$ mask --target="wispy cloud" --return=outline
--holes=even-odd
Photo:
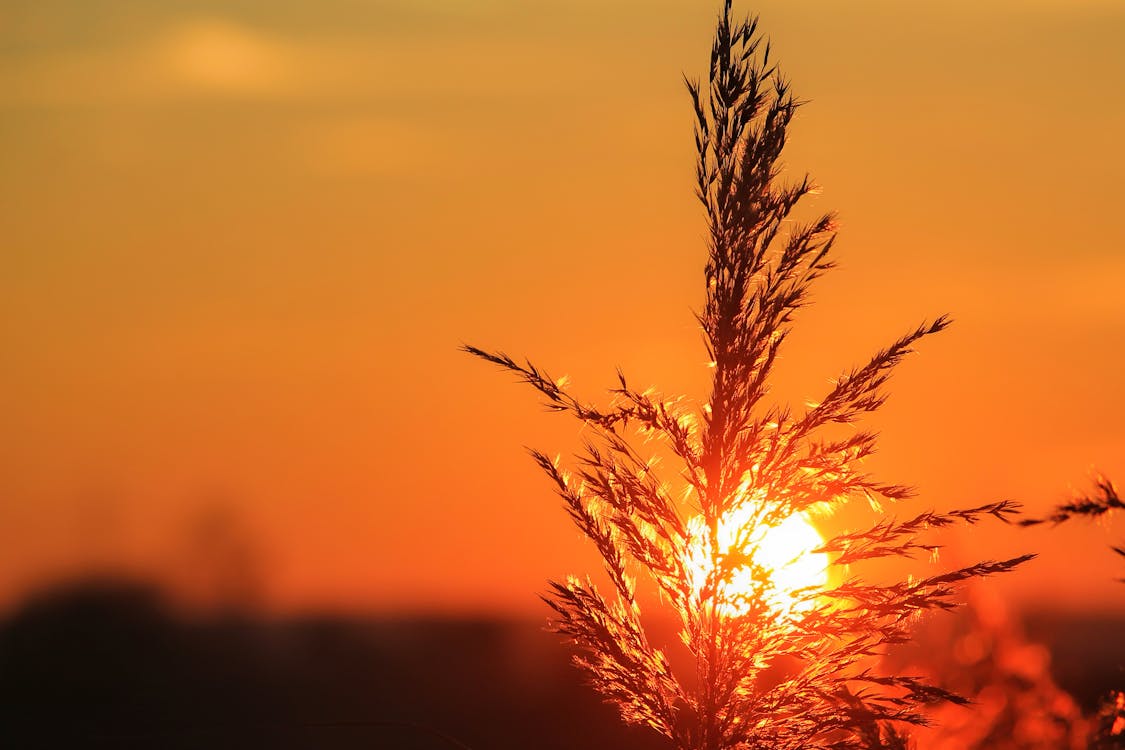
[[[575,50],[556,49],[545,55],[542,42],[535,45],[516,36],[499,40],[458,34],[427,37],[382,36],[371,32],[316,34],[281,33],[219,16],[170,20],[158,29],[111,45],[35,51],[0,58],[0,106],[64,107],[157,102],[189,98],[304,99],[455,96],[460,97],[518,91],[544,95],[562,89],[576,91],[598,78],[602,67]]]
[[[35,106],[58,107],[124,103],[192,96],[270,96],[284,92],[302,55],[289,41],[218,18],[188,20],[170,25],[151,37],[111,46],[59,51],[50,50],[6,58],[0,65],[0,101],[9,106]]]
[[[294,64],[300,61],[300,51],[287,41],[219,19],[204,19],[186,22],[172,28],[155,45],[150,58],[160,68],[166,84],[204,92],[251,95],[277,93],[296,75]]]

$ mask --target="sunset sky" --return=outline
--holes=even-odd
[[[706,399],[706,357],[692,313],[703,302],[704,218],[693,196],[692,114],[681,76],[704,74],[718,3],[698,0],[592,0],[547,4],[499,0],[5,0],[0,18],[0,610],[42,582],[100,571],[156,576],[201,604],[223,586],[273,611],[455,612],[539,615],[546,580],[597,566],[522,447],[568,454],[582,439],[570,422],[544,413],[530,392],[456,350],[463,341],[527,356],[592,399],[601,399],[620,365],[635,384]],[[921,321],[946,311],[957,321],[899,370],[886,410],[871,421],[884,436],[872,470],[923,490],[900,514],[1014,497],[1038,512],[1086,487],[1094,469],[1125,483],[1125,6],[1118,0],[768,1],[752,5],[805,106],[791,131],[787,175],[811,172],[823,189],[813,207],[840,212],[839,269],[821,283],[780,364],[774,395],[798,403],[824,395],[832,378]],[[1038,551],[1042,557],[1003,583],[1012,600],[1090,609],[1125,609],[1121,563],[1106,547],[1125,539],[1125,523],[951,536],[945,564]]]

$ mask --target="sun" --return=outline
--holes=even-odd
[[[719,585],[716,597],[720,613],[728,617],[744,616],[751,610],[757,591],[770,609],[784,616],[806,611],[814,605],[811,601],[796,601],[793,594],[801,589],[824,586],[828,581],[828,556],[814,551],[824,544],[823,538],[801,513],[794,513],[776,525],[757,528],[752,507],[744,506],[727,514],[720,520],[717,530],[718,553],[724,557],[740,551],[747,559],[747,563],[734,568]],[[693,591],[698,595],[713,567],[715,555],[711,554],[706,525],[701,515],[689,519],[688,528],[690,537],[687,560],[688,575]],[[761,581],[763,571],[769,580]]]

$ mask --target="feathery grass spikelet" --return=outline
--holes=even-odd
[[[949,572],[877,586],[856,578],[780,592],[771,571],[754,557],[764,535],[798,513],[828,509],[850,501],[896,501],[912,496],[912,488],[880,482],[860,470],[858,464],[876,449],[876,433],[860,429],[841,439],[824,436],[831,425],[851,425],[883,405],[890,373],[919,341],[948,327],[946,315],[919,325],[857,368],[843,372],[824,397],[800,410],[764,403],[775,361],[814,282],[834,265],[835,218],[830,213],[796,223],[792,212],[816,188],[808,176],[782,183],[780,158],[798,101],[776,66],[755,19],[735,20],[731,0],[724,0],[712,47],[707,82],[686,80],[695,116],[696,192],[707,217],[706,302],[697,317],[703,333],[712,381],[710,399],[695,414],[681,400],[633,388],[619,371],[609,407],[586,403],[533,363],[466,345],[464,350],[512,373],[539,393],[548,409],[571,414],[586,425],[587,442],[571,474],[537,450],[531,455],[551,481],[571,519],[600,553],[615,595],[608,599],[586,578],[552,582],[545,600],[554,613],[553,627],[578,645],[578,661],[598,690],[618,707],[625,721],[652,727],[680,750],[836,750],[907,747],[902,725],[925,723],[924,706],[964,699],[914,676],[877,674],[871,661],[885,646],[909,639],[909,621],[921,612],[955,607],[954,593],[967,581],[1011,571],[1033,556],[975,563]],[[996,519],[1007,523],[1018,510],[1016,503],[1003,501],[960,510],[922,513],[902,522],[886,517],[867,529],[837,535],[803,554],[831,555],[840,569],[877,558],[932,554],[938,546],[920,536],[929,529]],[[635,573],[650,579],[677,620],[688,663],[675,665],[648,638],[636,592]],[[642,440],[659,438],[678,462],[679,491],[633,441],[639,430]],[[766,679],[782,663],[794,664],[780,679]],[[778,606],[779,593],[793,606]],[[728,529],[736,516],[744,526]]]

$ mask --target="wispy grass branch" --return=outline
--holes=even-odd
[[[946,315],[920,325],[856,368],[844,372],[823,399],[796,415],[788,406],[766,403],[776,360],[815,282],[834,265],[835,217],[827,212],[802,221],[793,212],[816,187],[808,176],[783,183],[781,156],[794,115],[800,104],[773,59],[756,19],[738,20],[725,0],[717,24],[705,82],[686,79],[695,119],[696,193],[707,219],[706,299],[697,317],[711,363],[711,395],[697,412],[680,399],[634,389],[619,371],[607,406],[594,405],[570,395],[565,382],[531,363],[469,345],[464,350],[511,373],[538,392],[549,410],[569,414],[587,425],[587,444],[570,472],[537,450],[531,455],[552,482],[573,522],[599,551],[616,597],[607,600],[588,579],[553,582],[545,599],[554,613],[553,627],[573,640],[592,684],[617,706],[626,721],[652,727],[680,750],[851,750],[907,747],[902,725],[925,723],[924,707],[934,702],[964,703],[961,697],[917,677],[876,674],[872,662],[886,646],[909,639],[909,623],[921,613],[956,607],[956,592],[966,582],[1012,571],[1033,555],[975,563],[952,570],[875,586],[855,577],[839,584],[780,588],[775,571],[758,556],[766,537],[797,513],[831,509],[855,499],[900,501],[913,495],[912,487],[879,481],[859,467],[877,448],[877,434],[862,428],[843,438],[824,435],[832,425],[852,425],[884,404],[889,376],[920,340],[948,327]],[[816,549],[794,549],[791,556],[830,555],[836,568],[936,551],[940,545],[921,536],[929,530],[993,519],[1010,523],[1020,510],[1014,502],[1002,501],[959,510],[920,513],[902,522],[886,516],[867,529],[835,535]],[[642,619],[635,575],[654,581],[662,605],[678,618],[683,660],[672,659],[651,643]],[[637,433],[664,441],[681,466],[674,477],[660,477],[652,460],[636,445]]]

